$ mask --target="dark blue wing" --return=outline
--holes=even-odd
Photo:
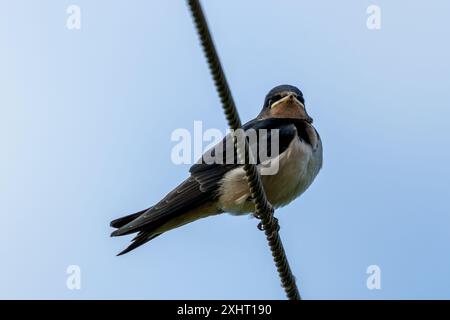
[[[133,244],[122,253],[127,252],[135,247],[144,243],[154,236],[151,232],[172,219],[184,214],[189,211],[208,202],[216,199],[221,181],[224,175],[229,171],[239,166],[236,160],[236,154],[231,162],[227,162],[227,156],[233,157],[234,152],[232,152],[226,147],[227,137],[222,142],[223,147],[210,149],[204,155],[201,162],[194,165],[190,168],[191,176],[163,198],[161,201],[144,212],[126,217],[115,221],[114,226],[120,227],[111,235],[118,236],[139,232],[138,236]],[[260,136],[257,135],[258,140],[256,144],[259,145],[260,139],[266,139],[268,148],[267,156],[272,153],[270,149],[272,134],[274,129],[278,130],[279,136],[279,153],[282,153],[288,146],[297,133],[295,125],[287,119],[267,119],[265,120],[253,120],[244,125],[243,129],[247,131],[252,129],[257,131],[261,129],[267,129],[266,134]],[[223,159],[223,163],[216,163],[210,164],[203,161],[206,158],[211,159],[211,156],[216,156]],[[231,140],[229,136],[227,140]],[[251,148],[255,147],[250,145]]]

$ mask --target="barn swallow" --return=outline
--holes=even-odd
[[[243,164],[236,161],[225,161],[221,163],[206,163],[203,159],[214,154],[218,150],[223,150],[223,146],[215,147],[207,151],[199,161],[190,168],[190,176],[154,206],[130,215],[112,221],[110,226],[117,229],[110,236],[120,236],[137,233],[131,244],[117,255],[124,254],[140,246],[165,232],[201,218],[227,212],[237,216],[254,212],[254,203],[250,195]],[[266,95],[262,109],[257,117],[245,124],[242,128],[245,132],[252,130],[268,132],[264,137],[270,137],[273,130],[277,130],[278,151],[270,161],[274,161],[278,167],[277,173],[260,176],[268,199],[274,208],[282,207],[301,195],[312,183],[322,166],[322,143],[318,133],[312,124],[313,120],[306,111],[303,94],[298,88],[288,85],[281,85],[274,88]],[[257,167],[260,172],[264,162],[257,160]],[[219,157],[226,157],[225,151]]]

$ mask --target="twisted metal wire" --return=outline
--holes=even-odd
[[[260,176],[253,161],[249,161],[248,157],[252,157],[246,140],[242,146],[235,137],[235,145],[239,158],[243,161],[250,192],[252,198],[255,202],[255,211],[254,215],[260,220],[259,229],[264,231],[283,287],[289,300],[301,300],[300,294],[296,285],[295,278],[291,270],[278,232],[279,228],[278,220],[274,216],[274,209],[267,199],[265,191],[262,184]],[[241,128],[241,121],[222,67],[210,33],[207,22],[200,4],[199,0],[187,0],[199,37],[215,86],[221,101],[224,112],[230,128],[234,131]]]

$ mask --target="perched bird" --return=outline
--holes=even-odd
[[[190,167],[190,176],[154,206],[111,222],[111,227],[118,228],[110,236],[119,236],[137,233],[131,244],[118,255],[126,253],[132,250],[165,232],[201,218],[226,212],[236,215],[248,214],[254,210],[254,203],[251,198],[244,169],[230,150],[225,147],[228,136],[218,145],[205,153],[200,161]],[[267,94],[260,114],[242,127],[246,133],[252,130],[265,133],[257,137],[256,142],[249,142],[251,150],[262,146],[262,139],[270,140],[276,131],[278,151],[265,162],[256,154],[257,167],[260,172],[268,160],[277,165],[276,174],[261,175],[268,200],[276,208],[286,205],[303,193],[312,183],[322,166],[322,143],[318,133],[312,124],[313,120],[306,112],[303,94],[298,88],[288,85],[282,85],[274,88]],[[217,163],[205,162],[204,157],[219,157],[225,160]],[[271,149],[271,144],[266,141],[267,149]]]

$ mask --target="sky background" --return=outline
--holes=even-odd
[[[170,156],[174,144],[169,136],[177,128],[193,129],[194,121],[202,120],[204,128],[227,128],[185,1],[0,0],[0,298],[79,299],[285,299],[268,247],[255,219],[226,215],[205,219],[175,230],[122,257],[114,256],[128,244],[130,237],[110,238],[110,220],[154,204],[187,176],[188,165],[173,165]],[[365,1],[211,0],[202,2],[243,122],[259,114],[265,94],[275,85],[286,83],[298,86],[304,93],[306,104],[324,143],[324,167],[314,183],[302,197],[276,213],[281,225],[281,237],[304,299],[369,299],[450,298],[450,168],[450,88],[449,1]],[[67,8],[71,3],[81,7],[81,30],[66,29]],[[366,8],[372,4],[381,6],[381,30],[368,30]],[[81,290],[68,290],[66,269],[70,264],[81,267]],[[366,268],[375,264],[381,268],[381,290],[368,290]]]

